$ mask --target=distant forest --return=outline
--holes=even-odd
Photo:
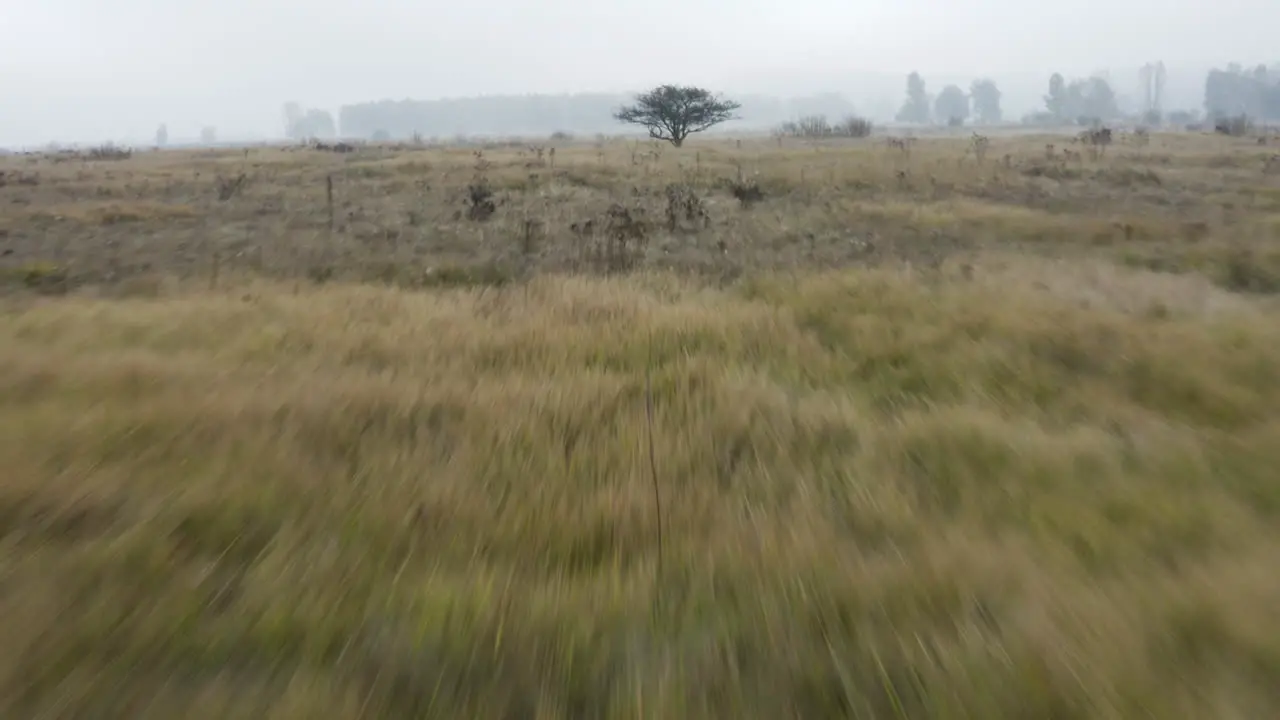
[[[633,100],[632,95],[612,94],[574,94],[482,97],[425,101],[408,100],[372,102],[342,106],[339,111],[338,130],[342,136],[354,138],[407,139],[414,136],[444,138],[459,136],[512,136],[546,134],[557,132],[574,134],[617,133],[619,126],[612,116],[617,109]],[[743,105],[739,113],[743,120],[726,124],[725,128],[770,127],[798,117],[820,115],[836,118],[855,113],[853,105],[840,94],[825,94],[786,100],[762,96],[734,96]],[[301,127],[294,135],[307,135]]]
[[[287,134],[295,139],[340,136],[381,140],[403,140],[415,137],[445,139],[461,136],[527,136],[560,133],[583,135],[619,132],[613,113],[633,100],[632,95],[590,93],[555,95],[498,96],[432,100],[386,100],[341,106],[336,123],[327,111],[305,110],[293,102],[285,106]],[[1022,118],[1023,123],[1032,125],[1108,121],[1130,116],[1147,123],[1186,122],[1202,113],[1209,118],[1242,115],[1265,122],[1280,119],[1280,66],[1246,68],[1236,63],[1207,73],[1202,108],[1168,107],[1164,99],[1164,68],[1162,64],[1145,66],[1140,95],[1126,103],[1102,76],[1068,79],[1056,73],[1046,79],[1043,108]],[[992,81],[978,78],[968,90],[950,84],[934,95],[920,75],[912,72],[904,84],[906,102],[896,120],[918,124],[960,124],[972,119],[983,124],[1001,123],[1001,92]],[[824,117],[835,121],[860,112],[843,94],[829,93],[789,99],[758,95],[733,96],[741,105],[737,120],[722,125],[726,130],[774,128],[802,118]]]

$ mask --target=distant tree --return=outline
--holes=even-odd
[[[930,101],[926,91],[925,82],[918,72],[913,72],[908,75],[907,82],[907,98],[904,104],[897,114],[896,119],[900,122],[908,122],[926,124],[930,122],[931,118]]]
[[[331,138],[337,135],[336,125],[332,115],[326,111],[315,109],[306,110],[296,102],[289,102],[284,104],[283,111],[286,137],[299,141],[311,138]]]
[[[302,121],[305,137],[330,138],[335,137],[337,133],[333,116],[327,111],[315,109],[309,109]]]
[[[969,98],[962,89],[955,85],[947,85],[939,94],[934,105],[934,118],[952,125],[959,125],[968,119],[970,112]]]
[[[1158,113],[1163,110],[1164,91],[1167,80],[1167,72],[1163,62],[1147,63],[1139,70],[1139,84],[1142,95],[1142,109],[1144,113],[1154,111]]]
[[[1244,71],[1239,64],[1233,63],[1224,70],[1211,70],[1206,79],[1204,104],[1207,114],[1212,118],[1236,117],[1240,116],[1268,120],[1280,118],[1280,75],[1261,65],[1249,71]]]
[[[1059,121],[1065,120],[1069,115],[1067,90],[1064,77],[1059,73],[1054,73],[1049,80],[1049,90],[1044,99],[1047,112]]]
[[[1118,100],[1107,79],[1098,76],[1066,82],[1061,74],[1055,73],[1050,77],[1049,92],[1044,98],[1046,109],[1058,122],[1072,122],[1087,124],[1109,120],[1119,116]]]
[[[689,86],[663,85],[636,97],[634,104],[622,107],[614,113],[614,118],[620,122],[644,126],[653,138],[667,141],[676,147],[681,147],[690,134],[697,133],[734,118],[734,113],[741,107],[739,103],[718,98],[705,89]]]
[[[1101,121],[1109,120],[1119,116],[1118,102],[1114,91],[1107,80],[1101,77],[1094,77],[1084,80],[1074,81],[1069,87],[1069,93],[1077,115]]]
[[[352,138],[370,138],[375,130],[385,130],[395,140],[410,140],[416,132],[425,137],[450,137],[462,134],[500,135],[539,135],[562,131],[581,138],[612,131],[617,123],[613,116],[618,108],[633,102],[633,95],[602,93],[496,96],[426,100],[380,100],[343,105],[336,114],[341,135]],[[779,98],[748,97],[738,98],[743,106],[738,112],[767,125],[795,117],[795,111]]]
[[[282,109],[285,136],[289,139],[299,140],[306,136],[299,137],[296,133],[298,128],[304,117],[304,110],[298,102],[294,101],[285,102]]]
[[[1002,95],[995,82],[989,79],[978,79],[971,84],[970,93],[974,112],[981,123],[986,124],[999,124],[1002,120],[1001,99]]]
[[[166,124],[161,124],[157,129],[155,135],[155,146],[162,148],[168,145],[168,132]]]
[[[1158,61],[1153,72],[1153,104],[1152,109],[1158,112],[1163,112],[1165,96],[1165,90],[1167,83],[1167,71],[1163,61]]]
[[[201,128],[200,135],[200,143],[207,145],[215,144],[217,141],[217,135],[216,128],[209,126]]]

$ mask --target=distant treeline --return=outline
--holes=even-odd
[[[1205,107],[1209,115],[1219,117],[1240,116],[1267,121],[1280,120],[1280,64],[1269,68],[1261,64],[1251,69],[1245,69],[1239,64],[1233,63],[1224,70],[1215,69],[1209,73],[1206,80]]]
[[[339,111],[338,130],[342,136],[352,138],[408,139],[416,135],[424,137],[548,135],[557,132],[576,134],[616,133],[623,129],[612,117],[617,110],[634,99],[632,95],[593,93],[595,94],[499,96],[424,101],[408,100],[388,100],[342,106]],[[784,99],[761,96],[734,96],[742,105],[739,115],[743,120],[726,124],[724,128],[766,128],[800,117],[819,115],[838,118],[855,113],[852,104],[840,94],[827,94],[802,98]]]
[[[326,120],[327,112],[305,111],[293,103],[285,108],[290,137],[331,136],[372,139],[447,138],[462,136],[538,136],[560,132],[573,135],[611,134],[629,131],[612,118],[617,109],[635,100],[633,94],[587,93],[582,94],[499,96],[430,100],[386,100],[341,106],[336,129]],[[1113,120],[1134,113],[1145,121],[1160,123],[1164,75],[1140,108],[1121,109],[1120,99],[1107,80],[1097,77],[1069,80],[1056,73],[1049,79],[1044,110],[1027,115],[1023,122],[1035,124]],[[1244,116],[1265,122],[1280,119],[1280,66],[1247,68],[1234,64],[1207,73],[1203,104],[1208,117]],[[735,95],[731,98],[741,103],[737,120],[719,126],[727,130],[767,130],[804,119],[820,118],[836,122],[861,114],[846,97],[835,92],[798,98],[782,98],[759,95]],[[907,102],[897,120],[919,124],[969,118],[971,102],[981,122],[1000,122],[1000,93],[992,81],[978,81],[968,94],[957,86],[948,86],[939,97],[927,94],[924,79],[912,72],[907,84]],[[1195,114],[1188,109],[1167,108],[1169,120],[1185,120]],[[947,108],[934,107],[945,98]]]

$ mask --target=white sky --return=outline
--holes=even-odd
[[[858,73],[981,75],[1084,74],[1103,68],[1134,68],[1151,59],[1198,72],[1235,60],[1248,65],[1280,61],[1280,0],[1080,0],[1059,4],[987,0],[490,0],[484,3],[455,0],[225,0],[210,3],[169,0],[0,0],[0,145],[118,137],[150,137],[158,122],[169,122],[173,137],[194,136],[202,124],[217,125],[221,135],[279,133],[280,103],[290,99],[332,110],[344,102],[499,93],[633,90],[664,82],[690,82],[720,90],[781,92],[777,84],[811,75],[824,78],[824,88],[858,98]]]

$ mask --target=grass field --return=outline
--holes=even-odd
[[[350,154],[295,150],[142,153],[118,162],[0,157],[0,537],[0,718],[277,718],[1268,718],[1280,712],[1280,178],[1255,140],[1169,133],[1092,158],[1066,138],[995,137],[982,164],[964,139],[921,140],[906,155],[878,140],[824,145],[707,139],[678,151],[620,142],[563,144],[554,158],[527,148],[361,148]]]

